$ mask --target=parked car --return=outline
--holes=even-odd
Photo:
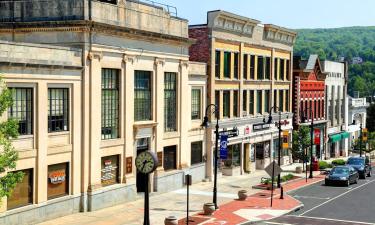
[[[359,178],[359,174],[358,173],[353,167],[349,166],[335,166],[329,173],[326,177],[325,180],[325,185],[327,186],[337,184],[343,184],[346,186],[348,186],[353,183],[357,183]]]
[[[351,166],[359,172],[360,178],[366,179],[366,176],[371,177],[372,171],[372,169],[370,161],[368,157],[350,157],[347,162],[347,165]]]

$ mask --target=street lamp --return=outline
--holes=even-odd
[[[207,128],[209,125],[209,121],[208,114],[209,109],[213,107],[215,109],[210,113],[215,114],[216,118],[215,142],[214,159],[214,178],[213,197],[213,202],[215,206],[216,209],[218,209],[217,200],[217,173],[218,155],[218,151],[219,131],[219,110],[218,106],[214,104],[211,104],[207,106],[205,112],[205,116],[202,124],[200,125],[205,128]]]
[[[278,164],[280,167],[281,161],[281,112],[279,108],[280,107],[274,106],[270,109],[269,113],[269,117],[267,122],[268,124],[272,123],[272,109],[275,109],[275,112],[278,112],[279,114],[278,130],[279,136],[279,141],[278,158]],[[281,176],[279,173],[277,183],[277,188],[280,188],[281,186]],[[266,122],[265,120],[264,118],[264,122]]]
[[[360,118],[360,138],[359,136],[360,142],[360,147],[359,145],[360,151],[360,157],[362,157],[362,118],[363,120],[362,114],[358,113],[354,115],[353,125],[357,124],[356,123],[355,119],[359,116]]]
[[[303,115],[306,115],[306,111],[309,110],[310,110],[311,123],[310,126],[310,144],[310,173],[309,178],[313,178],[313,170],[312,166],[313,156],[313,131],[314,123],[313,110],[309,108],[305,108],[307,109],[301,111]],[[304,122],[306,121],[306,116],[302,116],[301,121]]]

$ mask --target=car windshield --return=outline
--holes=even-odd
[[[349,169],[344,167],[337,167],[332,169],[331,174],[347,174],[349,173]]]
[[[364,164],[364,160],[360,158],[350,158],[347,163],[347,164],[354,165],[360,165]]]

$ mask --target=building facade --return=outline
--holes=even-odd
[[[219,10],[207,12],[207,24],[199,25],[193,25],[189,27],[189,37],[195,39],[196,43],[190,47],[190,60],[208,63],[207,104],[215,104],[219,110],[219,133],[224,134],[229,132],[233,134],[229,137],[228,148],[228,158],[221,160],[220,169],[223,175],[239,174],[265,168],[278,153],[278,130],[274,123],[279,120],[279,110],[281,116],[282,128],[291,134],[292,124],[291,101],[290,102],[292,84],[291,75],[293,48],[296,35],[293,31],[270,24],[262,24],[256,20]],[[213,170],[213,155],[215,143],[215,118],[212,114],[211,119],[211,125],[206,131],[208,141],[206,145],[207,151],[207,173],[211,178]],[[288,149],[282,151],[281,164],[289,164],[291,159]],[[273,122],[267,123],[270,113],[273,118]]]
[[[206,65],[201,63],[189,63],[188,49],[191,43],[188,34],[188,22],[178,17],[162,7],[133,1],[48,0],[44,1],[32,0],[0,3],[0,40],[7,41],[0,44],[0,70],[10,88],[15,88],[15,102],[27,102],[10,110],[8,117],[20,118],[21,136],[13,143],[21,155],[16,168],[25,172],[24,186],[20,186],[12,197],[13,202],[1,205],[0,223],[4,221],[8,224],[20,224],[26,222],[35,222],[79,211],[95,210],[133,200],[144,190],[144,176],[136,171],[134,160],[138,153],[147,150],[153,151],[159,158],[159,167],[150,179],[151,191],[164,192],[184,186],[184,174],[189,173],[193,175],[193,181],[200,181],[206,177],[204,131],[200,126],[206,99]],[[26,191],[30,195],[22,196]]]
[[[326,112],[325,117],[327,121],[327,133],[328,137],[327,150],[327,157],[344,157],[348,156],[349,138],[350,135],[347,131],[348,124],[347,89],[348,74],[347,72],[348,68],[347,63],[343,62],[335,62],[326,60],[322,62],[323,71],[328,74],[325,80],[325,103],[326,101],[325,110]]]
[[[353,151],[354,143],[354,142],[360,138],[360,127],[365,128],[366,128],[367,107],[368,109],[369,105],[369,104],[366,100],[366,98],[354,98],[350,96],[348,96],[348,126],[347,130],[350,134],[349,141],[349,151]]]
[[[300,126],[310,126],[312,119],[314,124],[314,135],[317,131],[320,136],[320,144],[313,144],[313,155],[320,159],[325,159],[327,156],[327,151],[324,144],[327,142],[327,121],[325,117],[326,113],[325,108],[325,85],[326,73],[324,73],[319,59],[317,55],[310,55],[308,59],[303,59],[298,56],[294,57],[293,80],[293,111],[294,115],[293,120],[294,127],[296,130]]]

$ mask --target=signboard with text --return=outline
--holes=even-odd
[[[283,140],[282,144],[282,148],[284,149],[288,149],[289,147],[289,131],[285,130],[287,131],[283,131],[283,134],[282,139],[283,137],[282,141]]]
[[[320,129],[314,129],[314,144],[316,145],[320,145],[320,138],[321,140],[320,133]]]

